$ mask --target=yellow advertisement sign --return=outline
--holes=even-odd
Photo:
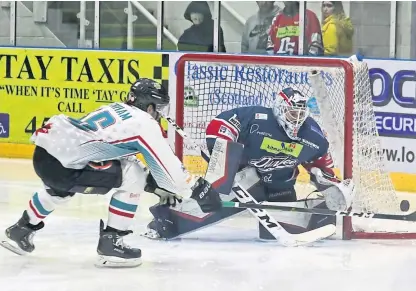
[[[303,148],[303,145],[295,143],[292,143],[284,142],[266,137],[264,137],[261,145],[260,148],[268,152],[275,154],[281,153],[295,157],[298,157]]]
[[[17,143],[30,143],[29,138],[33,132],[47,122],[52,115],[64,114],[75,118],[79,118],[103,105],[115,102],[124,101],[130,89],[130,84],[139,78],[151,78],[161,83],[168,89],[169,65],[169,54],[153,53],[110,51],[19,48],[0,48],[0,115],[1,127],[0,142]]]

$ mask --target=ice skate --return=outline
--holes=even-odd
[[[133,232],[131,231],[121,231],[108,227],[104,230],[104,224],[102,220],[100,222],[100,237],[97,249],[97,252],[99,256],[98,262],[95,265],[98,267],[136,267],[141,265],[141,250],[136,248],[132,248],[123,242],[123,237]]]
[[[149,239],[156,240],[161,240],[163,239],[157,230],[156,224],[154,220],[152,220],[147,226],[147,228],[145,232],[140,235]]]
[[[5,233],[9,241],[3,240],[0,243],[0,245],[9,250],[19,255],[25,255],[32,252],[35,248],[33,242],[33,238],[36,232],[44,227],[44,223],[42,222],[37,225],[31,225],[29,222],[29,217],[26,211],[25,211],[22,216],[17,223],[6,229]]]

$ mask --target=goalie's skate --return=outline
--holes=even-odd
[[[156,240],[164,240],[166,239],[162,238],[158,231],[154,220],[152,220],[148,225],[146,230],[147,231],[141,234],[140,235],[149,239]]]
[[[9,240],[1,240],[0,245],[9,250],[19,255],[25,255],[32,252],[35,248],[33,242],[33,238],[36,232],[44,227],[44,223],[42,222],[37,225],[33,225],[29,224],[29,217],[26,211],[25,211],[22,216],[17,223],[6,229],[5,233],[8,239]]]
[[[129,267],[136,267],[141,265],[141,250],[136,248],[132,248],[123,242],[123,237],[133,232],[131,231],[121,231],[109,228],[104,229],[104,224],[102,220],[100,222],[100,237],[97,249],[98,259],[95,265],[98,267],[112,267],[116,268]]]

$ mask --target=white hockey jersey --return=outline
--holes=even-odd
[[[185,189],[189,190],[191,177],[165,140],[158,122],[147,113],[136,108],[122,103],[114,103],[102,107],[79,120],[61,114],[52,117],[47,124],[32,135],[31,141],[49,152],[53,156],[61,162],[64,167],[76,169],[82,169],[91,161],[96,162],[119,159],[123,157],[141,153],[144,158],[149,169],[159,186],[171,192],[180,194]]]

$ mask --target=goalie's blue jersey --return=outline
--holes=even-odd
[[[206,130],[206,140],[210,153],[217,137],[238,142],[244,145],[244,151],[241,163],[241,167],[250,166],[255,167],[263,182],[267,189],[271,191],[277,191],[286,189],[294,185],[297,177],[299,173],[298,166],[304,163],[312,162],[326,154],[329,146],[328,142],[323,132],[320,127],[313,118],[308,117],[300,129],[298,134],[299,140],[293,140],[288,137],[284,130],[279,124],[273,114],[272,109],[258,106],[252,106],[238,108],[223,112],[211,121]]]

